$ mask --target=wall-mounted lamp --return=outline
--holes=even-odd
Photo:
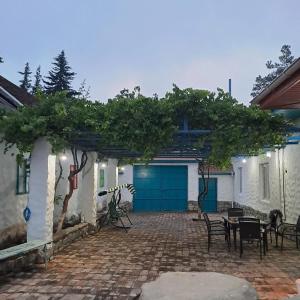
[[[106,168],[107,164],[106,166],[106,163],[102,163],[101,166],[101,168]]]
[[[60,159],[63,161],[67,160],[67,157],[64,150],[63,154],[60,155]]]
[[[122,167],[118,167],[118,174],[121,174],[119,175],[124,174],[125,168],[123,165]]]
[[[247,161],[244,157],[242,160],[242,163],[244,163],[244,165]]]
[[[271,156],[271,152],[269,151],[266,152],[266,157],[270,158]]]

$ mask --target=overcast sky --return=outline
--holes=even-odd
[[[85,78],[91,87],[91,98],[105,101],[119,92],[122,88],[132,88],[137,85],[141,86],[142,93],[148,95],[155,93],[162,97],[174,82],[181,88],[189,87],[214,90],[218,87],[228,90],[228,79],[232,77],[233,94],[238,100],[248,104],[249,97],[256,75],[266,73],[265,65],[266,59],[277,59],[282,44],[291,44],[294,56],[300,56],[300,41],[299,37],[300,23],[299,13],[300,7],[300,0],[253,0],[249,1],[231,0],[68,0],[0,0],[1,24],[0,54],[6,62],[0,65],[0,74],[17,84],[20,77],[18,71],[23,70],[24,64],[28,61],[33,72],[40,63],[43,75],[48,72],[54,57],[64,48],[71,67],[77,74],[73,87],[78,88],[80,82]]]

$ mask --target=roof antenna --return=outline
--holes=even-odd
[[[232,82],[230,77],[228,84],[229,84],[229,92],[228,92],[231,97],[232,91]]]

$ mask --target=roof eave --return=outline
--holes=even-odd
[[[259,104],[262,100],[287,79],[293,74],[299,70],[300,68],[300,58],[299,56],[292,64],[292,65],[285,70],[284,70],[282,74],[277,78],[265,89],[258,95],[249,102],[252,104]]]

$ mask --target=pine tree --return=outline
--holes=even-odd
[[[87,86],[86,81],[86,79],[84,79],[81,83],[77,93],[77,96],[80,100],[80,98],[87,99],[87,101],[90,97],[90,86]]]
[[[33,86],[32,87],[32,93],[34,96],[37,92],[42,90],[43,88],[41,82],[42,81],[41,68],[39,65],[38,68],[37,67],[35,75],[34,78],[35,76],[35,81]]]
[[[23,76],[23,78],[18,82],[22,83],[20,85],[20,87],[26,90],[28,92],[31,87],[31,81],[30,76],[32,72],[31,73],[30,69],[28,61],[25,65],[24,72],[17,72]]]
[[[267,69],[272,70],[270,73],[265,76],[264,77],[260,75],[256,77],[256,80],[252,90],[251,96],[255,97],[256,96],[262,92],[269,84],[279,76],[281,75],[283,71],[293,63],[295,59],[294,58],[291,53],[291,46],[289,45],[283,45],[281,49],[281,54],[279,57],[279,62],[275,62],[275,63],[270,60],[266,62],[266,65]]]
[[[51,71],[49,71],[49,76],[45,76],[47,80],[42,80],[45,84],[45,89],[47,93],[51,94],[56,92],[67,91],[69,95],[74,95],[77,93],[72,89],[71,84],[72,80],[73,80],[76,73],[72,72],[70,67],[66,59],[65,52],[62,50],[60,54],[56,57],[54,59],[53,65],[54,65]]]

